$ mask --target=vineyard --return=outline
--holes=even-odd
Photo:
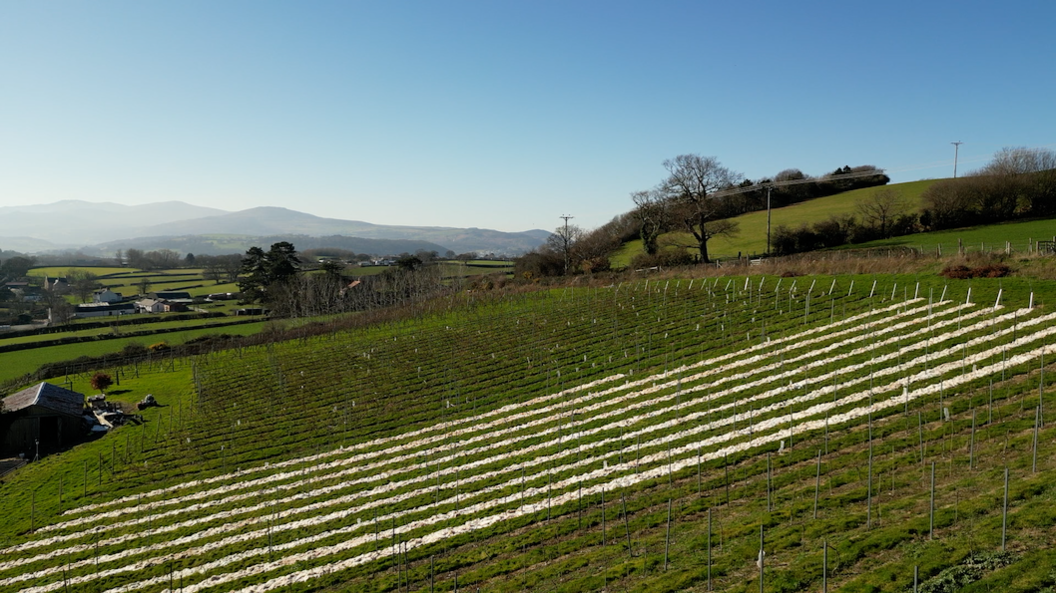
[[[0,591],[375,591],[596,591],[609,590],[836,591],[1037,591],[1056,586],[1056,523],[1052,419],[1046,364],[1056,358],[1056,315],[1043,304],[1044,288],[1006,280],[946,283],[905,277],[752,277],[652,281],[522,293],[451,296],[447,311],[379,327],[206,355],[156,370],[184,389],[173,405],[148,411],[145,425],[124,427],[75,453],[0,489]]]

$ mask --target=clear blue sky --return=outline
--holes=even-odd
[[[1056,40],[1056,3],[1048,1],[975,2],[599,1],[265,1],[95,2],[0,0],[0,206],[35,204],[70,199],[138,204],[171,199],[234,211],[260,205],[284,206],[318,215],[388,224],[490,227],[503,230],[552,229],[564,213],[591,228],[630,208],[629,192],[650,188],[663,178],[662,160],[685,152],[712,156],[754,180],[793,166],[815,176],[844,165],[874,164],[898,181],[951,176],[955,141],[961,139],[960,172],[981,166],[1002,146],[1056,147]]]

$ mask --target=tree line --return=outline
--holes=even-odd
[[[268,250],[252,246],[241,259],[241,271],[238,282],[243,302],[264,304],[273,316],[293,318],[378,309],[423,300],[451,289],[443,283],[441,267],[431,264],[437,256],[434,251],[400,255],[394,266],[389,267],[382,273],[353,279],[344,275],[345,264],[336,260],[326,260],[316,266],[308,266],[291,242],[282,241],[271,245]]]
[[[937,181],[928,187],[921,196],[923,204],[919,212],[912,208],[904,197],[892,188],[877,191],[859,201],[854,215],[831,216],[826,220],[796,228],[780,226],[774,231],[773,254],[783,255],[900,236],[921,232],[943,230],[1020,219],[1053,217],[1056,213],[1056,151],[1036,148],[1004,148],[997,152],[991,161],[981,168],[962,177]]]
[[[1027,218],[1042,218],[1056,215],[1056,152],[1046,148],[1004,148],[997,152],[992,161],[980,169],[960,178],[937,181],[923,193],[924,207],[921,216],[921,225],[928,230],[939,230]]]
[[[753,181],[722,165],[716,158],[686,153],[662,162],[668,174],[652,189],[633,192],[630,196],[635,208],[589,233],[575,225],[565,224],[556,228],[545,245],[517,260],[516,272],[526,278],[596,272],[609,269],[609,255],[623,244],[637,237],[642,240],[644,253],[633,258],[632,267],[668,266],[712,262],[707,245],[714,237],[735,235],[739,229],[733,218],[744,213],[785,206],[806,200],[860,188],[886,184],[890,179],[879,169],[870,165],[855,167],[844,166],[820,177],[811,177],[796,169],[786,169],[773,177]],[[661,246],[661,237],[673,231],[683,231],[692,240],[681,245],[670,238],[667,244]]]

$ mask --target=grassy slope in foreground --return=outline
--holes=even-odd
[[[744,294],[744,279],[644,282],[611,289],[571,289],[514,297],[404,324],[230,353],[196,362],[203,393],[195,403],[188,363],[122,385],[136,400],[149,387],[170,407],[149,410],[145,427],[125,427],[103,439],[28,467],[6,486],[0,499],[0,579],[9,586],[94,591],[154,579],[148,590],[167,587],[172,574],[187,590],[223,590],[280,583],[275,577],[317,570],[305,588],[397,589],[452,589],[454,583],[488,590],[705,589],[707,510],[715,511],[712,573],[718,590],[758,590],[753,559],[760,524],[767,530],[768,592],[818,588],[822,538],[830,543],[830,585],[855,590],[904,589],[917,565],[925,579],[963,560],[971,550],[993,550],[1000,527],[1000,468],[1012,465],[1011,567],[986,574],[983,584],[1002,590],[1035,590],[1045,585],[1052,555],[1051,429],[1043,430],[1039,473],[1030,473],[1032,402],[1038,395],[1036,376],[1025,381],[997,381],[991,406],[986,382],[965,373],[1003,361],[994,344],[1034,364],[1009,363],[1009,379],[1036,368],[1036,343],[1025,339],[1054,322],[1030,325],[1047,311],[1013,313],[1027,299],[1025,280],[951,282],[946,302],[929,315],[928,299],[903,303],[916,289],[916,277],[850,277],[818,279],[787,280],[765,278],[765,290]],[[878,407],[867,425],[861,411],[865,386],[927,371],[912,389],[929,388],[909,409]],[[786,434],[789,422],[832,398],[842,403],[832,411],[859,414],[833,426]],[[918,458],[920,437],[926,461],[937,462],[936,540],[928,539],[928,477]],[[615,374],[645,381],[633,389],[616,380],[612,394],[557,391]],[[984,306],[959,307],[969,285],[979,303],[991,302],[1002,285],[1008,306],[997,315]],[[873,434],[875,516],[867,517],[868,435]],[[823,449],[820,518],[812,519],[816,451]],[[69,524],[26,536],[25,497],[33,497],[37,525]],[[730,501],[726,503],[725,460],[713,456],[723,445],[748,445],[730,454]],[[397,567],[390,552],[388,516],[407,550]],[[1039,299],[1053,301],[1052,283],[1036,283]],[[771,465],[773,510],[766,509],[767,465]],[[552,481],[556,498],[551,521],[544,505]],[[461,532],[459,515],[487,523]],[[944,285],[924,283],[920,294],[937,297]],[[377,541],[372,532],[372,508],[382,517]],[[526,487],[537,505],[534,511],[521,507]],[[628,479],[619,486],[598,490],[613,475]],[[421,538],[446,529],[448,534],[433,545]],[[65,479],[67,499],[59,503],[57,477]],[[700,445],[707,455],[701,469],[693,461]],[[878,404],[902,392],[880,390]],[[84,531],[102,523],[107,528],[96,537]],[[540,396],[551,400],[527,406],[517,404]],[[658,374],[700,362],[702,368]],[[668,547],[667,509],[674,515]],[[336,566],[363,556],[362,566]],[[942,422],[940,408],[950,409],[951,422]],[[106,468],[96,483],[96,460]],[[175,487],[161,497],[147,491]],[[967,468],[970,445],[976,469]],[[968,441],[977,419],[980,433]]]

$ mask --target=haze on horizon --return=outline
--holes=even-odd
[[[48,3],[0,2],[0,73],[0,206],[43,204],[69,199],[132,205],[173,200],[231,211],[261,206],[281,206],[324,217],[388,224],[491,228],[506,231],[555,228],[562,213],[588,229],[630,209],[629,193],[654,186],[663,176],[662,160],[684,153],[711,155],[753,180],[793,167],[817,176],[840,166],[871,164],[886,169],[894,182],[952,175],[955,141],[960,141],[959,172],[979,167],[1003,146],[1053,147],[1051,104],[1056,82],[1049,73],[1056,51],[1047,31],[1056,19],[1056,4],[1034,2],[889,3],[879,7],[827,1],[803,6],[771,1],[753,3],[649,2],[317,2],[306,4],[260,1],[90,4],[63,0]]]

